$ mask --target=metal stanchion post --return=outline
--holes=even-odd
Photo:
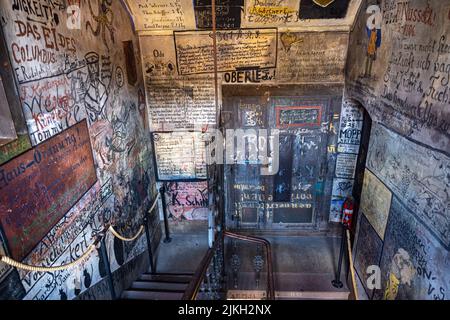
[[[341,245],[339,257],[338,268],[336,275],[336,278],[332,281],[332,285],[337,288],[342,288],[343,286],[343,284],[341,280],[340,279],[341,275],[341,271],[343,258],[345,246],[346,233],[346,229],[343,225],[342,230],[342,232]]]
[[[108,256],[106,246],[106,240],[105,242],[106,237],[103,237],[102,241],[101,242],[101,254],[103,259],[105,270],[106,268],[108,278],[108,282],[111,294],[111,298],[112,300],[116,300],[117,299],[114,286],[113,279]]]
[[[173,240],[170,238],[169,223],[167,213],[167,208],[165,195],[166,191],[166,188],[164,182],[163,185],[160,189],[162,205],[164,220],[165,234],[165,238],[164,243],[169,243]]]
[[[148,214],[149,214],[148,212],[146,216],[144,219],[144,226],[146,235],[148,250],[149,259],[150,263],[150,271],[152,274],[156,273],[153,256],[150,233],[148,225]]]

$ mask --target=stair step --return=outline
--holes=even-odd
[[[334,274],[324,273],[276,273],[274,275],[275,290],[279,292],[316,292],[331,293],[348,294],[349,292],[343,276],[342,279],[344,285],[343,288],[334,288],[331,283],[334,278]],[[256,289],[255,272],[240,272],[238,275],[238,286],[235,290],[265,290],[267,281],[266,278],[266,273],[261,273],[260,283],[260,287]],[[233,276],[228,274],[228,287],[233,289]]]
[[[175,283],[189,283],[192,279],[192,275],[184,275],[172,274],[168,275],[154,274],[156,275],[148,274],[144,274],[140,276],[139,280],[144,281],[158,282]]]
[[[166,273],[156,272],[158,273],[145,272],[144,274],[152,275],[169,276],[193,276],[193,273]]]
[[[132,284],[130,290],[151,290],[156,291],[154,290],[175,291],[183,292],[185,291],[187,287],[187,283],[159,282],[139,281],[137,281]]]
[[[317,291],[275,291],[275,299],[278,300],[349,300],[349,292],[335,292],[327,291],[329,292]],[[266,291],[248,290],[229,290],[227,294],[227,300],[260,300],[265,299],[266,295]]]
[[[128,291],[124,291],[122,295],[122,299],[129,300],[181,300],[183,293],[175,292],[170,292],[150,291],[146,291],[126,290]]]

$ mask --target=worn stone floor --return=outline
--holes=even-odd
[[[207,228],[206,224],[197,224],[191,225],[184,223],[185,224],[171,225],[170,231],[171,243],[164,243],[164,234],[157,252],[156,253],[156,264],[158,273],[193,273],[204,256],[208,249]]]

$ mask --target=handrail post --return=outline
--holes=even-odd
[[[160,189],[162,205],[164,221],[165,233],[165,238],[164,243],[169,243],[173,240],[170,238],[169,223],[167,213],[167,207],[165,195],[166,191],[166,188],[165,183],[163,183],[161,188]]]
[[[148,214],[149,216],[150,212],[149,211],[144,218],[144,225],[146,236],[148,251],[149,258],[150,264],[150,270],[151,274],[157,273],[156,272],[156,270],[154,262],[152,249],[151,238],[148,224],[149,220]]]
[[[268,282],[268,290],[269,294],[268,296],[268,300],[275,300],[275,296],[271,296],[275,293],[274,283],[273,272],[272,255],[270,243],[265,243],[266,249],[267,258]]]
[[[101,253],[103,260],[104,266],[107,272],[108,282],[111,294],[111,299],[113,300],[117,300],[113,281],[113,279],[111,269],[106,247],[106,238],[104,235],[101,241]]]
[[[332,285],[337,288],[343,288],[343,284],[341,280],[340,281],[341,275],[341,271],[343,258],[345,247],[346,228],[344,227],[343,226],[342,231],[341,245],[338,263],[338,269],[336,274],[336,278],[332,281]]]

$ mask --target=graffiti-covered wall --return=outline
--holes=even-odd
[[[130,236],[138,230],[155,194],[153,162],[144,93],[140,62],[139,45],[128,13],[121,1],[93,0],[50,1],[46,0],[26,1],[4,0],[0,6],[0,19],[32,147],[29,151],[2,165],[0,169],[1,176],[2,212],[1,218],[3,238],[1,249],[16,259],[32,265],[55,266],[69,263],[80,257],[93,242],[93,237],[108,223],[116,224],[119,233]],[[14,271],[1,265],[1,297],[21,299],[72,299],[82,294],[89,295],[89,290],[107,275],[101,255],[95,250],[84,262],[71,269],[52,273]],[[143,268],[142,263],[130,263],[147,249],[145,235],[130,243],[124,243],[108,235],[106,241],[108,254],[113,272],[119,271],[122,266]],[[159,220],[155,217],[150,223],[157,243]],[[108,296],[96,293],[95,298]]]
[[[450,43],[448,36],[450,29],[450,4],[446,1],[408,1],[386,0],[379,3],[372,1],[365,1],[355,28],[351,35],[347,76],[346,94],[360,102],[368,111],[374,122],[372,130],[361,199],[361,212],[355,250],[355,265],[366,294],[376,299],[448,299],[450,292],[450,233],[450,156],[450,125],[449,75]],[[372,265],[381,266],[381,282],[377,285],[375,276],[368,282],[367,268]]]

